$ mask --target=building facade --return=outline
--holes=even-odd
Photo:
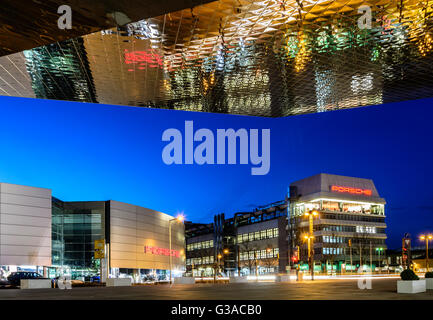
[[[186,268],[187,274],[197,276],[206,276],[223,275],[227,276],[238,275],[258,275],[279,273],[285,271],[288,263],[287,218],[287,201],[281,201],[267,206],[261,207],[251,212],[238,212],[231,218],[226,219],[224,214],[219,214],[214,217],[214,222],[210,224],[194,224],[190,223],[185,225],[186,249]]]
[[[291,183],[289,191],[289,242],[292,266],[298,265],[305,270],[311,266],[308,251],[308,241],[312,241],[311,245],[314,249],[314,270],[325,272],[338,272],[357,269],[361,266],[376,268],[386,249],[385,241],[386,237],[385,209],[385,200],[381,198],[372,180],[327,174],[319,174]],[[312,239],[308,240],[311,228],[313,229]],[[312,256],[312,249],[309,254]]]
[[[51,189],[31,187],[5,183],[0,183],[0,264],[1,268],[0,275],[18,270],[20,265],[24,271],[33,268],[42,274],[44,267],[51,265]]]
[[[57,250],[53,257],[57,257],[53,262],[56,267],[65,268],[75,277],[81,277],[96,274],[100,269],[103,277],[132,276],[138,280],[150,278],[165,279],[169,277],[169,270],[172,270],[172,275],[181,275],[184,270],[184,228],[182,223],[178,223],[174,217],[154,210],[113,200],[105,201],[63,202],[55,198],[53,212],[58,222],[56,226],[64,236],[53,236],[53,241],[59,241],[61,250]],[[95,240],[105,240],[105,256],[102,260],[95,258]]]

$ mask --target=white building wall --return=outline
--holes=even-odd
[[[0,183],[0,265],[24,265],[47,266],[51,266],[51,190],[49,189],[17,185],[5,183]]]
[[[145,246],[149,246],[167,249],[169,249],[169,220],[174,218],[172,216],[153,210],[129,204],[116,201],[110,201],[110,252],[111,268],[118,268],[149,269],[156,269],[169,270],[169,256],[147,253],[144,252]],[[175,221],[171,222],[172,234],[172,249],[180,252],[180,258],[172,257],[172,264],[173,270],[183,270],[185,258],[184,249],[184,225]]]

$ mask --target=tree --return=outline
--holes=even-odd
[[[248,267],[250,275],[252,273],[252,269],[253,267],[257,268],[257,258],[254,254],[254,258],[252,260],[249,253],[252,251],[256,252],[257,248],[258,247],[250,242],[245,242],[241,244],[239,244],[239,249],[241,253],[247,253],[247,259],[243,259],[242,267]]]
[[[261,260],[266,268],[269,270],[270,269],[273,267],[278,266],[278,259],[274,257],[268,257],[266,258]]]
[[[360,231],[358,232],[357,233],[358,247],[358,251],[360,259],[360,268],[362,268],[363,264],[362,255],[364,251],[365,245],[367,245],[367,239],[369,239],[370,235],[367,231],[367,226],[365,225],[361,226],[360,227]]]

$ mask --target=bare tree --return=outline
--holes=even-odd
[[[269,270],[273,267],[277,266],[278,264],[278,259],[274,257],[268,257],[270,258],[261,259],[261,262],[262,260],[264,266]]]
[[[362,225],[361,228],[360,232],[356,232],[357,237],[356,237],[358,242],[358,246],[357,250],[360,258],[360,268],[362,268],[363,264],[363,256],[364,250],[367,245],[367,240],[370,236],[370,235],[367,231],[367,227],[366,225]]]
[[[252,272],[253,266],[256,270],[257,268],[257,258],[254,253],[254,257],[255,258],[251,259],[249,253],[252,251],[256,252],[255,251],[257,250],[257,246],[252,244],[251,242],[245,242],[241,244],[239,244],[239,251],[240,249],[242,253],[247,253],[247,257],[242,264],[243,267],[248,267],[250,275]]]

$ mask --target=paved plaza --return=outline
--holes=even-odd
[[[316,299],[323,300],[342,300],[346,299],[355,300],[372,300],[421,299],[433,299],[433,291],[416,294],[396,294],[396,279],[372,279],[372,289],[359,290],[357,280],[352,279],[348,280],[337,279],[339,280],[323,280],[283,283],[270,282],[230,283],[183,285],[146,285],[127,287],[96,287],[74,288],[70,290],[50,289],[35,289],[31,290],[9,289],[0,289],[0,299],[87,299],[108,299],[149,300],[153,299],[182,300],[263,300],[269,299],[284,300]]]

